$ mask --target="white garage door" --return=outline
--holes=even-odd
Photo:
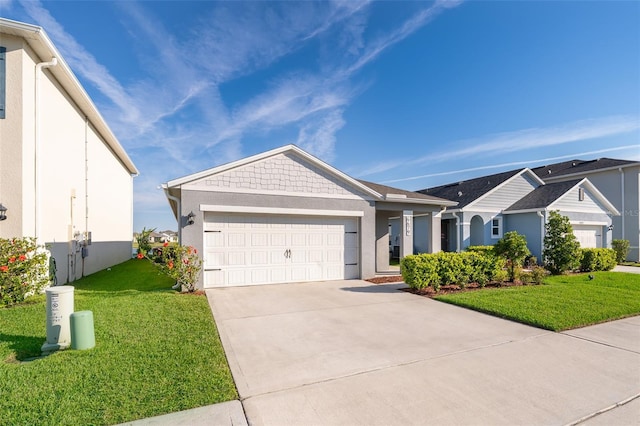
[[[573,231],[576,237],[580,244],[581,248],[596,248],[601,247],[602,237],[601,239],[602,226],[576,225],[572,225]]]
[[[207,213],[205,217],[204,232],[204,287],[212,287],[345,279],[359,278],[359,267],[358,222],[357,218],[311,217],[260,215],[222,214]]]

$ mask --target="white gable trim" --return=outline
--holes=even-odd
[[[465,206],[464,209],[468,211],[473,211],[473,205],[481,201],[500,189],[514,179],[527,173],[534,181],[540,184],[540,187],[546,183],[528,168],[524,168],[519,172],[503,182],[491,190],[484,194]]]
[[[195,190],[203,192],[234,193],[251,194],[255,194],[263,196],[270,196],[268,195],[279,196],[299,197],[316,198],[343,199],[358,200],[362,200],[363,198],[356,195],[334,194],[329,194],[305,192],[301,192],[269,190],[261,190],[242,188],[234,188],[206,187],[190,184],[186,184],[181,187],[182,190]],[[372,199],[371,197],[367,197],[366,200]]]
[[[176,179],[172,180],[167,183],[167,187],[174,187],[186,184],[205,177],[217,174],[274,156],[280,154],[292,152],[296,154],[318,167],[335,176],[364,193],[379,199],[384,197],[375,191],[319,159],[306,152],[294,145],[290,144],[265,152],[248,157],[232,162]]]
[[[340,210],[297,209],[289,208],[258,207],[256,206],[237,206],[200,204],[200,211],[207,212],[237,213],[260,214],[289,215],[317,216],[348,217],[364,217],[364,211]]]
[[[575,185],[566,191],[566,192],[547,207],[547,210],[554,210],[554,205],[564,198],[569,193],[574,189],[581,186],[585,187],[589,191],[607,210],[612,215],[616,216],[620,216],[620,212],[616,208],[588,179],[589,178],[584,178]]]

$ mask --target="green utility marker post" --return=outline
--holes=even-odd
[[[70,317],[71,339],[71,349],[81,350],[90,349],[95,346],[95,341],[94,328],[93,315],[92,311],[79,311],[71,314]]]

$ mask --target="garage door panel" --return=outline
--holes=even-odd
[[[205,256],[205,267],[218,267],[226,264],[225,259],[225,252],[221,251],[207,250]]]
[[[255,233],[251,235],[251,243],[252,247],[266,247],[268,246],[269,236],[267,233]]]
[[[245,265],[247,264],[246,257],[246,253],[243,251],[240,251],[236,252],[229,252],[228,254],[228,258],[227,265],[232,266],[236,266]]]
[[[254,265],[268,265],[269,263],[269,253],[266,251],[252,251],[251,254],[251,264]]]
[[[229,233],[228,235],[227,246],[230,247],[245,247],[246,245],[246,234],[244,233],[239,233],[233,232],[235,233]]]
[[[359,221],[355,218],[285,216],[229,214],[222,215],[207,214],[205,218],[205,287],[233,285],[255,285],[272,283],[351,278],[357,278],[359,274],[358,260],[359,256],[357,228]]]

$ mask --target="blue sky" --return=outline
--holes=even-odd
[[[134,181],[134,227],[178,228],[158,184],[292,142],[354,177],[414,190],[526,166],[537,166],[565,160],[606,157],[640,160],[640,1],[529,1],[369,2],[363,1],[305,2],[37,1],[0,0],[0,16],[43,26],[142,173]]]

